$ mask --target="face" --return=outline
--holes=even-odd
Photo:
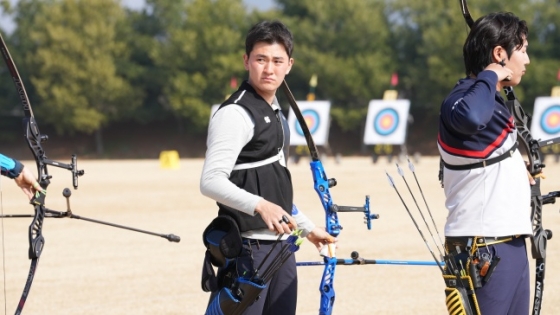
[[[518,85],[521,81],[522,77],[526,71],[526,67],[530,62],[530,60],[527,52],[528,44],[527,40],[524,40],[523,45],[520,49],[514,49],[509,59],[505,61],[506,67],[513,71],[512,79],[504,85],[509,85],[513,86]]]
[[[267,101],[271,103],[277,90],[290,70],[293,64],[293,59],[289,57],[283,45],[277,43],[271,44],[264,42],[257,42],[254,46],[249,56],[243,55],[245,68],[249,73],[249,82],[254,89]]]

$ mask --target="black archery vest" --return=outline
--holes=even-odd
[[[238,90],[223,103],[219,108],[232,104],[240,105],[248,111],[254,120],[254,137],[242,148],[235,165],[241,164],[259,162],[278,155],[284,144],[284,139],[289,145],[289,130],[286,123],[283,128],[283,117],[281,112],[275,112],[269,104],[263,99],[256,92],[245,80]],[[293,198],[293,189],[289,170],[277,161],[257,167],[232,171],[229,180],[237,186],[253,194],[261,196],[265,199],[282,207],[287,213],[291,214]],[[219,215],[229,215],[235,219],[241,232],[258,229],[267,228],[267,226],[259,214],[252,216],[218,203],[219,209]]]

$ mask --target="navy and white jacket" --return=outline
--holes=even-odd
[[[499,236],[532,234],[530,216],[530,188],[525,163],[518,149],[512,156],[498,163],[486,167],[467,170],[451,170],[444,168],[443,181],[446,198],[446,206],[449,212],[445,228],[445,236]],[[497,75],[491,71],[483,71],[475,78],[461,79],[443,102],[440,111],[438,147],[442,159],[447,163],[453,165],[471,164],[499,156],[508,151],[517,142],[517,135],[512,116],[503,98],[497,90]]]

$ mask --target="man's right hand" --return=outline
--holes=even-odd
[[[288,234],[297,227],[297,223],[294,218],[283,209],[279,206],[275,204],[264,199],[263,199],[256,205],[255,212],[259,213],[266,224],[269,230],[274,231],[280,234],[284,233]],[[287,218],[289,223],[284,222],[283,217]]]
[[[498,81],[511,80],[513,73],[513,71],[506,66],[503,66],[498,63],[491,63],[483,70],[488,70],[492,71],[496,73],[498,77]]]
[[[19,186],[27,197],[31,200],[34,196],[37,191],[40,191],[44,193],[43,189],[42,189],[37,180],[28,168],[25,165],[18,177],[14,178],[15,183]]]

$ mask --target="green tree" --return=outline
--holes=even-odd
[[[458,1],[424,0],[397,0],[389,2],[387,14],[391,19],[391,44],[397,52],[399,71],[402,75],[400,93],[412,101],[411,110],[414,116],[425,122],[416,126],[422,128],[422,133],[412,133],[416,136],[423,134],[434,138],[437,128],[436,120],[441,102],[459,78],[466,76],[463,63],[462,48],[469,30],[464,20]],[[529,26],[529,54],[532,60],[522,84],[514,89],[529,114],[536,96],[549,95],[558,67],[558,48],[559,30],[554,23],[560,18],[557,1],[548,0],[537,1],[512,0],[507,2],[491,0],[493,1],[469,1],[469,9],[474,20],[490,12],[505,11],[513,12],[521,18],[526,20]]]
[[[119,73],[118,60],[126,58],[128,51],[118,31],[126,28],[126,16],[118,1],[112,0],[51,0],[47,1],[21,0],[18,5],[18,21],[17,37],[26,39],[23,43],[25,64],[29,69],[33,69],[30,79],[39,99],[40,105],[37,111],[41,113],[41,120],[53,125],[58,133],[72,133],[76,132],[95,133],[98,154],[103,154],[102,128],[110,122],[115,121],[135,108],[139,102],[139,98],[130,85]],[[30,7],[34,8],[32,15],[25,10]]]
[[[208,123],[211,105],[222,102],[228,94],[232,92],[229,86],[231,77],[242,77],[244,72],[242,59],[244,43],[244,35],[248,27],[246,12],[241,0],[195,0],[189,1],[149,0],[152,13],[159,22],[159,34],[153,40],[157,42],[150,54],[154,65],[163,76],[160,79],[161,93],[157,100],[164,108],[172,112],[174,116],[185,120],[187,126],[194,132],[204,130]]]
[[[23,82],[32,105],[34,109],[41,106],[36,106],[35,102],[38,101],[34,88],[29,79],[29,73],[27,65],[25,62],[25,52],[30,47],[28,38],[22,35],[18,31],[17,25],[32,25],[30,21],[40,10],[43,3],[40,1],[22,1],[16,8],[9,0],[1,0],[0,4],[5,13],[15,17],[16,30],[10,34],[3,33],[3,37],[6,43]],[[0,93],[3,99],[1,103],[1,115],[5,117],[2,122],[2,137],[6,139],[14,139],[15,135],[21,135],[21,117],[23,117],[23,112],[20,99],[14,87],[14,83],[3,61],[0,64]]]
[[[384,1],[368,0],[315,1],[311,0],[278,0],[278,4],[286,18],[283,18],[294,34],[295,40],[294,56],[296,60],[293,72],[287,80],[294,86],[294,93],[302,99],[308,93],[308,82],[312,74],[317,74],[319,83],[316,89],[317,98],[331,100],[333,105],[331,113],[335,121],[345,130],[356,130],[363,124],[369,100],[375,98],[381,98],[383,91],[389,88],[391,73],[396,70],[396,59],[389,43],[390,37],[388,21],[384,14],[385,6]]]

